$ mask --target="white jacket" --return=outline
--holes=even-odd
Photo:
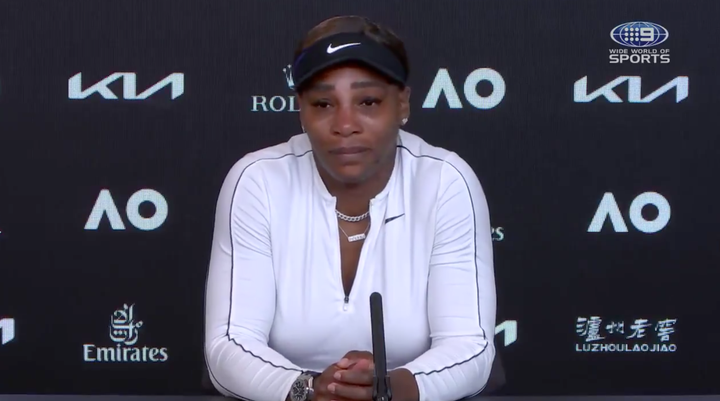
[[[385,189],[372,200],[370,206],[371,226],[361,252],[357,274],[349,296],[346,300],[341,278],[338,221],[335,212],[336,199],[328,192],[317,171],[307,135],[296,135],[287,142],[247,154],[232,167],[223,185],[218,199],[206,298],[206,329],[205,352],[210,375],[215,387],[224,395],[257,401],[284,401],[294,380],[303,370],[323,371],[350,350],[372,351],[369,300],[373,291],[382,293],[388,369],[407,368],[416,375],[421,401],[450,401],[478,393],[486,385],[495,353],[493,344],[496,304],[490,222],[486,198],[474,171],[455,153],[430,145],[415,135],[400,130],[395,168]]]

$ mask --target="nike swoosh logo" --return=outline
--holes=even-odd
[[[386,224],[400,217],[404,216],[404,212],[403,214],[392,217],[386,219],[385,222]]]
[[[332,47],[332,44],[329,44],[327,48],[327,53],[330,54],[331,54],[341,49],[352,46],[358,45],[361,43],[347,43],[349,44],[340,45],[336,47]]]

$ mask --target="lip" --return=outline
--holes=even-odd
[[[356,155],[370,150],[369,148],[360,146],[351,146],[349,147],[341,147],[330,150],[330,153],[336,155]]]

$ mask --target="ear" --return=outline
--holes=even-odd
[[[304,126],[304,123],[301,115],[299,118],[299,121],[302,129],[302,133],[306,133],[307,132]]]
[[[410,115],[410,101],[411,87],[407,86],[398,93],[400,106],[399,109],[399,120],[402,121],[405,119],[409,119]]]
[[[302,133],[306,133],[307,132],[304,126],[303,118],[302,101],[302,96],[300,93],[296,93],[296,107],[298,107],[298,111],[299,121],[302,129]]]

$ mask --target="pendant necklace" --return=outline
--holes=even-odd
[[[354,242],[364,240],[368,231],[370,227],[370,223],[366,228],[365,232],[351,236],[346,233],[342,227],[338,225],[338,226],[343,233],[347,238],[349,242]]]

